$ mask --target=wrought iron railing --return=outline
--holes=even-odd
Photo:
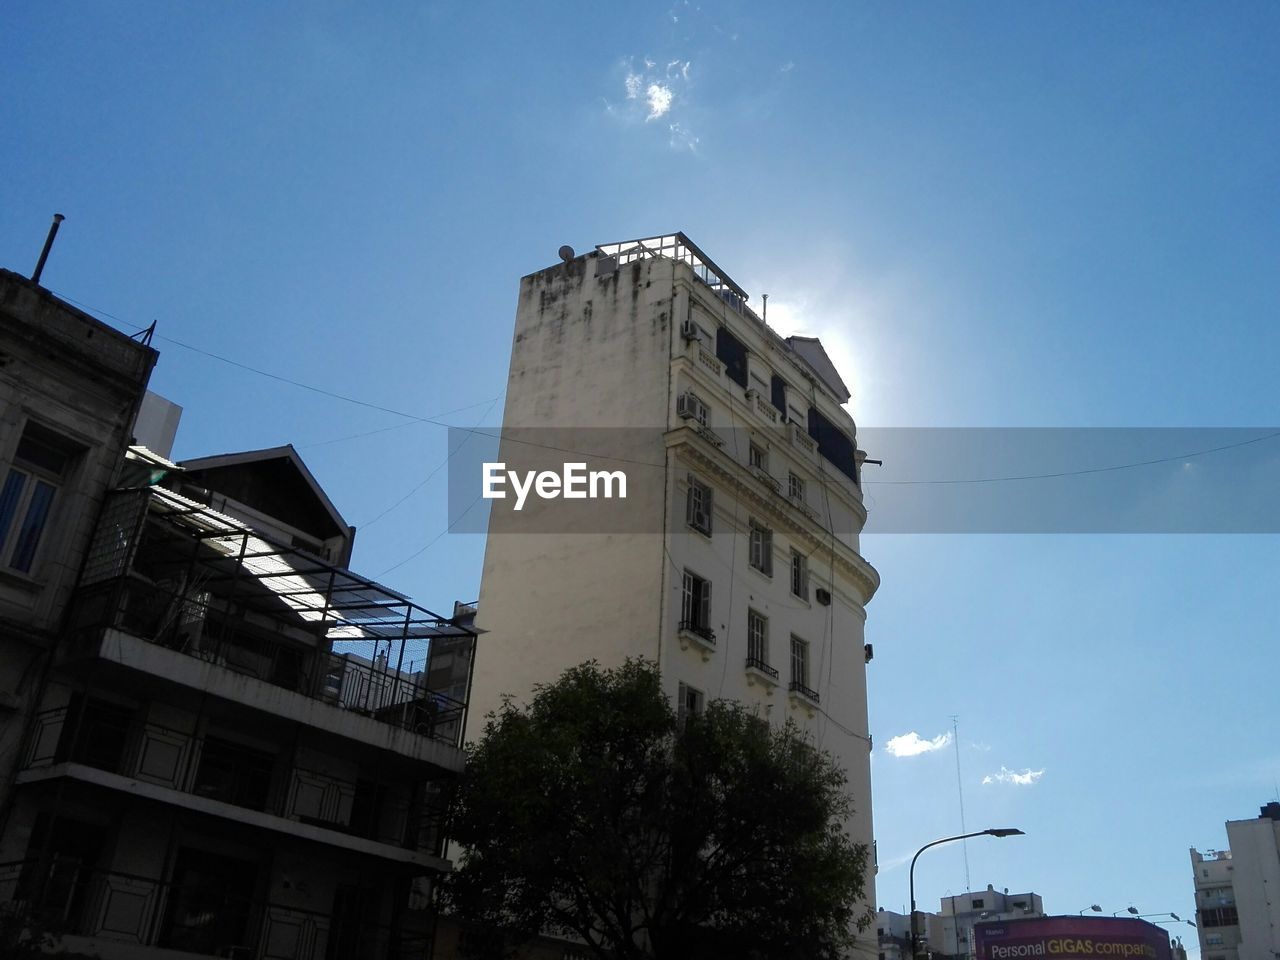
[[[690,633],[708,643],[715,644],[716,640],[715,632],[707,625],[698,621],[692,620],[683,620],[679,622],[679,630]]]
[[[789,686],[789,690],[799,694],[815,703],[819,703],[819,695],[817,691],[798,681],[792,681]]]
[[[748,657],[746,660],[746,667],[750,669],[754,669],[759,671],[772,679],[777,680],[779,676],[778,670],[770,665],[765,660],[755,657]]]

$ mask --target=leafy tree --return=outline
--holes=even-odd
[[[599,958],[748,958],[826,960],[848,952],[854,924],[864,929],[871,916],[856,916],[867,862],[867,845],[854,843],[843,830],[851,809],[843,772],[791,722],[774,728],[734,702],[716,701],[681,727],[652,664],[635,659],[612,671],[590,662],[568,670],[557,683],[540,687],[526,709],[507,701],[487,719],[482,739],[468,748],[467,766],[452,808],[450,836],[463,848],[458,868],[443,885],[443,901],[468,932],[463,945],[472,957],[490,957],[541,934],[579,937]]]

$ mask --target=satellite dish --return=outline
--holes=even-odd
[[[559,248],[558,255],[566,263],[574,259],[576,255],[574,249],[568,245],[564,245]]]

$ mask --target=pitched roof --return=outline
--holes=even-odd
[[[292,445],[211,456],[180,461],[188,480],[206,486],[324,539],[334,535],[348,535],[349,526]]]

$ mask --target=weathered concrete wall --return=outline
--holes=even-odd
[[[662,429],[666,421],[673,282],[671,263],[651,260],[628,265],[603,280],[596,277],[593,255],[525,277],[521,285],[504,416],[504,431],[528,427],[561,428],[571,444],[578,428],[618,428],[591,432],[593,450],[621,459],[616,466],[629,474],[627,514],[644,533],[521,533],[538,520],[540,509],[555,509],[568,519],[583,501],[528,506],[523,514],[494,509],[490,521],[477,623],[481,630],[468,717],[468,738],[477,736],[487,712],[497,707],[504,693],[525,699],[536,684],[554,681],[566,668],[593,658],[612,667],[630,656],[658,657],[660,618],[655,599],[661,591],[663,492],[661,467],[642,465],[663,463]],[[511,463],[529,452],[518,444],[502,443],[501,459]],[[561,462],[575,459],[569,452],[546,451]]]

